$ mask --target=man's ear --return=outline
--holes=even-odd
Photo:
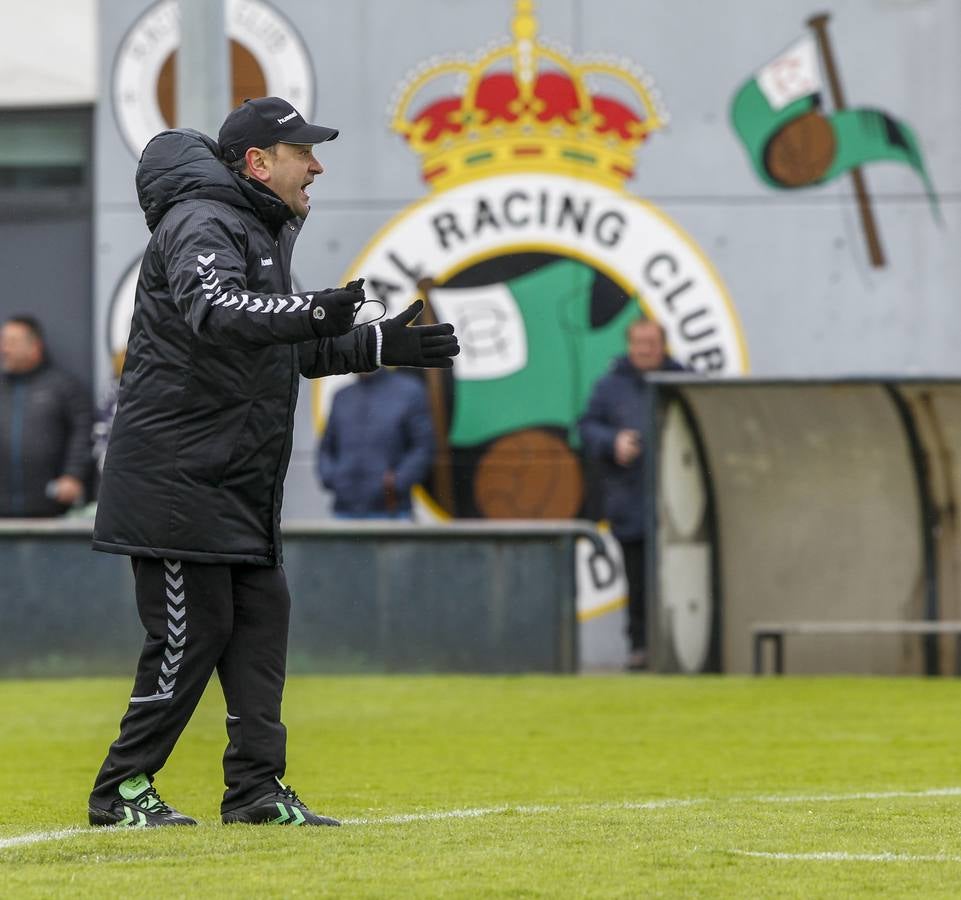
[[[268,157],[268,153],[263,149],[252,147],[247,150],[245,154],[246,170],[250,177],[262,182],[269,182],[270,174],[270,169]]]

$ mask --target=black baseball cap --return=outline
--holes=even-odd
[[[247,100],[228,114],[219,131],[218,144],[225,160],[231,163],[242,158],[250,147],[267,148],[277,143],[300,144],[316,144],[335,139],[339,133],[336,129],[307,123],[298,111],[288,102],[278,97],[265,97]]]

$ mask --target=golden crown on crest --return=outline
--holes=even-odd
[[[667,118],[651,79],[633,63],[608,57],[574,58],[570,52],[538,39],[533,0],[516,0],[511,41],[494,45],[471,59],[465,56],[429,60],[400,87],[398,100],[392,104],[391,125],[422,158],[422,179],[437,191],[480,177],[517,172],[550,172],[591,179],[615,188],[634,175],[635,152],[649,135],[665,126]]]

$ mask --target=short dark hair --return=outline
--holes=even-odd
[[[241,175],[246,167],[246,160],[245,155],[235,160],[227,160],[225,157],[223,160],[225,164],[230,170],[236,174]],[[259,148],[272,156],[276,156],[277,148],[277,144],[272,145],[264,148]]]
[[[36,339],[42,342],[44,341],[44,335],[43,328],[38,319],[31,315],[27,314],[17,314],[7,318],[4,324],[17,324],[27,328]]]

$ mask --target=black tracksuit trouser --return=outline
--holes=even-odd
[[[286,730],[280,719],[285,674],[290,600],[283,568],[248,565],[203,564],[169,560],[133,558],[138,613],[147,632],[128,709],[121,722],[119,737],[111,746],[95,782],[90,803],[106,809],[117,796],[120,783],[143,772],[152,778],[164,765],[196,707],[214,670],[218,673],[227,706],[227,746],[223,759],[225,790],[221,811],[237,808],[269,791],[284,774],[286,763]]]
[[[646,616],[645,567],[645,543],[643,539],[630,540],[619,540],[623,558],[628,591],[628,602],[627,631],[632,651],[647,650]]]

